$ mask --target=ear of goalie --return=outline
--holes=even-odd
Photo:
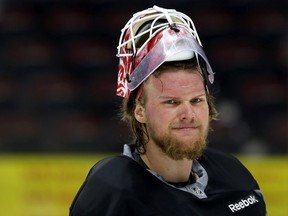
[[[166,9],[155,6],[154,7],[134,14],[121,31],[121,35],[119,41],[117,57],[119,57],[118,78],[116,94],[122,97],[128,98],[131,92],[141,85],[162,63],[169,61],[175,61],[186,60],[194,58],[200,59],[205,62],[204,75],[206,82],[213,83],[214,79],[214,74],[202,47],[198,34],[192,21],[188,16],[173,9]]]

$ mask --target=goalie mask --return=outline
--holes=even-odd
[[[117,57],[119,57],[118,79],[116,95],[128,98],[131,92],[138,88],[162,63],[169,61],[175,61],[186,60],[194,58],[205,62],[205,68],[201,69],[206,83],[212,84],[214,80],[214,74],[206,56],[194,25],[191,19],[184,14],[172,9],[166,9],[155,6],[154,7],[137,13],[132,17],[121,31],[121,35],[119,41]]]

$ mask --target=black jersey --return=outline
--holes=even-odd
[[[168,183],[159,175],[137,163],[129,150],[127,145],[123,155],[105,159],[97,163],[90,171],[86,179],[75,198],[70,208],[70,216],[213,216],[227,216],[231,215],[238,216],[266,216],[266,210],[265,203],[256,181],[249,172],[238,160],[231,156],[209,149],[207,149],[199,160],[193,162],[193,170],[199,177],[195,182],[182,188],[178,188]]]

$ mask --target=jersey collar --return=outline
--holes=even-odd
[[[206,193],[205,195],[205,190],[207,186],[208,182],[208,175],[206,171],[202,165],[196,160],[194,160],[193,163],[192,168],[192,172],[197,174],[198,178],[197,178],[195,183],[189,184],[184,187],[175,187],[174,185],[170,184],[166,181],[164,179],[162,176],[150,169],[147,168],[145,169],[164,183],[172,187],[189,193],[192,194],[200,199],[208,198],[207,197]],[[132,159],[135,160],[133,156],[133,144],[125,144],[123,148],[123,155],[127,156]]]

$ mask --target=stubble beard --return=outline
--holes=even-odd
[[[194,160],[199,159],[202,155],[207,145],[207,133],[205,129],[204,132],[202,127],[200,127],[199,130],[199,138],[196,140],[192,141],[192,139],[190,143],[185,143],[174,136],[170,134],[166,134],[165,136],[160,137],[155,134],[150,130],[150,137],[151,141],[155,143],[162,151],[165,154],[169,157],[174,160],[184,160],[182,159]]]

